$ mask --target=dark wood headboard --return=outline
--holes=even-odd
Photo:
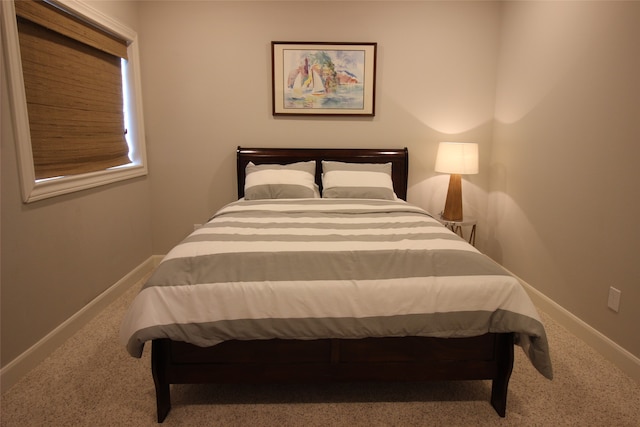
[[[358,163],[392,163],[392,179],[396,195],[406,201],[407,194],[408,172],[408,151],[406,147],[401,149],[332,149],[310,148],[247,148],[239,146],[237,150],[237,172],[238,198],[244,197],[245,171],[246,166],[250,161],[256,164],[286,164],[295,162],[316,160],[316,183],[321,186],[322,160]]]

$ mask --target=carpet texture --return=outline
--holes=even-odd
[[[541,313],[548,333],[555,378],[547,381],[533,368],[518,346],[515,350],[515,362],[509,388],[506,418],[500,418],[489,404],[490,381],[415,383],[367,383],[327,385],[172,385],[172,409],[163,425],[170,426],[448,426],[640,426],[640,386],[588,346],[554,322],[549,316]],[[140,288],[141,283],[125,293],[1,397],[1,426],[156,426],[155,392],[150,370],[150,346],[146,346],[142,359],[131,358],[117,340],[120,321],[128,305]]]

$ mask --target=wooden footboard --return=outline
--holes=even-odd
[[[513,364],[513,334],[487,334],[479,337],[463,338],[433,338],[417,337],[356,339],[352,340],[326,339],[305,341],[293,340],[230,341],[212,347],[202,348],[190,344],[163,339],[154,339],[152,351],[152,370],[156,391],[158,423],[162,423],[171,409],[170,384],[220,383],[344,382],[349,381],[420,381],[449,380],[492,380],[491,404],[500,416],[505,417],[508,384]]]

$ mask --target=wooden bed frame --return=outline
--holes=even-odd
[[[438,338],[418,337],[350,339],[228,341],[211,347],[202,348],[191,344],[163,339],[152,340],[152,370],[156,391],[158,423],[163,422],[171,409],[170,384],[222,383],[329,382],[392,381],[492,380],[490,403],[501,417],[505,416],[508,384],[512,370],[514,338],[512,333],[499,334],[489,333],[481,336],[466,338]],[[238,198],[244,195],[244,171],[248,162],[281,164],[309,160],[329,160],[368,163],[392,163],[394,188],[398,197],[406,200],[408,169],[408,149],[322,149],[244,148],[238,147],[237,156]],[[320,183],[321,166],[318,161],[316,179]]]

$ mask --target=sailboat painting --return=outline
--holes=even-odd
[[[317,42],[310,43],[287,42],[272,42],[273,90],[273,115],[359,115],[374,116],[375,88],[376,43],[339,43]]]

